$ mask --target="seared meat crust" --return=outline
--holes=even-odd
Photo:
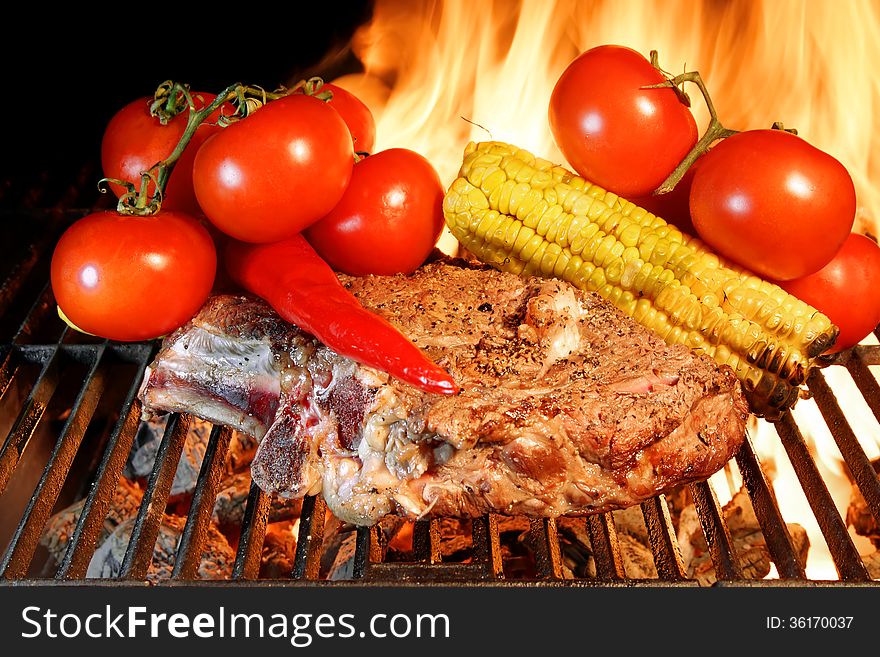
[[[142,392],[145,409],[187,411],[263,437],[253,468],[254,481],[268,491],[294,497],[322,491],[335,515],[360,525],[373,523],[385,514],[471,516],[489,512],[543,516],[592,513],[636,504],[675,485],[708,477],[730,459],[743,440],[748,409],[734,372],[681,346],[671,346],[594,294],[584,293],[564,282],[519,276],[457,262],[436,262],[408,276],[340,277],[364,306],[386,318],[453,375],[462,392],[452,397],[430,394],[340,356],[282,320],[262,301],[247,297],[214,297],[193,321],[168,338],[146,376]]]

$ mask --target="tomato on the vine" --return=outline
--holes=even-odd
[[[343,118],[351,133],[355,151],[361,153],[372,153],[375,141],[376,126],[374,117],[368,106],[355,95],[343,88],[331,83],[325,83],[321,89],[331,91],[332,97],[328,102]]]
[[[141,174],[169,156],[177,145],[186,128],[188,111],[184,110],[165,125],[149,113],[153,98],[141,98],[126,105],[113,116],[104,131],[101,147],[101,159],[104,176],[131,182],[139,189],[141,182]],[[219,129],[213,117],[199,126],[177,163],[167,183],[162,207],[167,210],[177,210],[195,215],[201,214],[193,189],[192,171],[195,154],[203,141]],[[215,98],[213,94],[193,93],[197,110],[209,105]],[[127,191],[122,185],[110,184],[112,190],[118,197]],[[151,184],[148,189],[150,196],[154,193],[155,185]]]
[[[762,276],[778,280],[790,280],[816,272],[831,260],[852,230],[856,207],[856,196],[852,178],[840,162],[796,135],[780,130],[769,129],[741,132],[724,139],[703,156],[693,181],[690,198],[691,217],[699,236],[719,253]]]
[[[327,214],[339,201],[349,182],[354,160],[351,134],[341,116],[325,102],[307,95],[294,94],[268,103],[246,118],[234,123],[206,140],[196,154],[193,170],[193,182],[198,202],[208,219],[223,232],[242,241],[256,243],[275,241],[291,237]]]
[[[441,233],[444,223],[442,208],[444,190],[438,174],[428,160],[412,150],[395,148],[379,152],[360,161],[355,165],[350,184],[341,200],[328,215],[307,230],[304,235],[318,253],[335,269],[354,275],[408,273],[420,266],[432,251]]]
[[[550,127],[557,145],[573,169],[589,181],[626,198],[645,196],[661,184],[697,142],[698,130],[692,113],[671,88],[644,88],[666,81],[665,76],[637,51],[622,46],[604,45],[586,51],[571,62],[558,80],[552,93],[549,106]]]
[[[57,244],[51,261],[51,284],[56,301],[64,314],[78,329],[106,338],[123,341],[136,341],[156,338],[168,334],[189,320],[205,302],[212,287],[216,270],[216,254],[214,245],[206,229],[195,218],[177,211],[163,210],[156,215],[147,217],[122,215],[114,211],[95,212],[77,221],[66,230]]]
[[[868,237],[857,233],[851,233],[831,261],[818,271],[805,277],[779,283],[786,291],[811,305],[824,314],[841,329],[832,352],[841,351],[858,343],[880,324],[880,246]]]

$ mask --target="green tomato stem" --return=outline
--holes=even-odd
[[[152,168],[156,170],[156,194],[160,196],[159,203],[166,188],[168,180],[176,163],[179,159],[200,125],[215,111],[230,99],[232,95],[241,85],[233,83],[222,92],[209,104],[200,110],[196,110],[194,101],[188,90],[184,86],[182,89],[188,108],[187,125],[177,145],[170,155]],[[141,185],[142,190],[147,188],[149,171],[144,174]]]
[[[664,194],[672,191],[688,170],[699,157],[708,151],[711,145],[716,141],[730,136],[739,132],[724,127],[718,119],[717,112],[707,88],[698,71],[691,71],[666,79],[663,83],[647,86],[643,88],[671,88],[675,90],[681,100],[685,105],[690,106],[690,99],[683,91],[682,87],[685,82],[689,82],[697,86],[703,97],[710,115],[710,122],[705,132],[679,164],[652,194],[657,195]],[[657,51],[651,51],[650,59],[653,66],[663,74],[668,75],[658,66]]]
[[[128,191],[120,197],[116,210],[121,214],[148,216],[159,212],[167,184],[174,167],[198,129],[208,117],[226,103],[234,104],[235,110],[231,115],[222,115],[217,123],[223,128],[234,122],[245,118],[268,102],[282,98],[302,89],[307,93],[325,101],[333,97],[329,90],[320,91],[324,81],[317,77],[298,83],[291,89],[282,88],[271,93],[259,87],[243,85],[239,83],[232,84],[219,93],[211,103],[201,109],[197,109],[188,85],[166,81],[157,88],[150,111],[164,124],[183,111],[188,110],[186,127],[174,149],[168,156],[141,174],[140,188],[136,190],[132,183],[107,179],[100,181],[125,184]],[[155,183],[155,190],[152,195],[148,194],[150,183]]]
[[[188,107],[186,100],[186,96],[183,92],[187,90],[185,86],[167,79],[165,82],[161,83],[154,93],[154,98],[150,108],[150,114],[157,118],[162,125],[166,125],[176,116]]]
[[[663,83],[647,86],[642,88],[672,88],[678,96],[680,101],[688,107],[692,106],[689,97],[683,90],[684,83],[689,82],[696,85],[700,91],[710,115],[710,121],[705,132],[695,145],[664,181],[653,191],[651,195],[660,195],[672,191],[688,170],[700,156],[706,153],[714,142],[734,135],[740,131],[725,128],[720,122],[714,104],[706,86],[699,72],[695,71],[686,72],[675,76],[671,76],[659,66],[658,53],[655,49],[650,54],[650,63],[667,78]],[[797,129],[786,129],[781,122],[775,122],[771,128],[785,131],[797,135]]]

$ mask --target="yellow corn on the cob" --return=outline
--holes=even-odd
[[[770,283],[720,258],[697,239],[682,233],[662,219],[548,161],[500,141],[467,145],[461,171],[444,198],[444,214],[449,228],[462,245],[480,259],[503,270],[520,274],[561,277],[582,289],[595,291],[671,343],[679,343],[712,356],[717,362],[731,366],[741,380],[754,413],[773,419],[797,400],[799,390],[816,358],[832,345],[838,330],[825,315]]]

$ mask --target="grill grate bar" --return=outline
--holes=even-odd
[[[175,579],[194,579],[198,577],[198,569],[201,559],[203,548],[210,526],[215,500],[224,470],[226,458],[232,434],[230,427],[213,426],[205,452],[193,495],[189,512],[180,540],[171,577]]]
[[[12,270],[6,278],[0,284],[0,316],[5,314],[9,306],[16,297],[23,286],[31,271],[40,259],[40,251],[32,245],[25,259],[17,261],[13,266]]]
[[[867,365],[880,365],[880,345],[858,345],[853,347],[849,353],[849,356],[857,356]],[[880,339],[880,325],[872,333]],[[846,352],[837,355],[838,359],[846,359]]]
[[[371,570],[374,565],[381,563],[384,551],[384,535],[376,525],[369,527],[357,527],[355,555],[353,569],[353,578],[358,579],[370,579]]]
[[[474,562],[484,564],[487,578],[503,579],[503,567],[498,524],[498,517],[494,514],[487,514],[478,518],[474,518],[472,522],[472,539],[474,551]]]
[[[852,477],[866,501],[875,521],[880,527],[880,481],[874,468],[860,444],[839,405],[835,396],[821,372],[813,371],[808,379],[808,385],[851,473]]]
[[[781,578],[805,579],[805,571],[798,559],[789,530],[776,502],[774,494],[767,481],[762,470],[749,434],[736,456],[737,463],[772,559]]]
[[[659,495],[641,504],[641,507],[658,575],[662,579],[677,581],[687,579],[687,574],[685,568],[666,499],[664,495]]]
[[[439,521],[436,519],[421,521],[415,521],[413,529],[413,553],[416,560],[430,564],[438,564],[442,562],[442,558],[440,548],[440,538],[441,538]]]
[[[26,575],[42,531],[56,501],[104,388],[106,372],[104,357],[107,344],[101,344],[94,350],[91,365],[51,455],[44,469],[40,480],[24,512],[17,528],[0,563],[0,577],[20,578]]]
[[[429,566],[420,563],[404,562],[378,562],[370,565],[367,581],[385,584],[393,584],[405,581],[440,583],[445,582],[462,582],[466,583],[484,579],[485,571],[481,565],[469,563],[448,563],[441,566]]]
[[[58,345],[54,345],[48,359],[44,364],[36,382],[21,410],[0,452],[0,494],[4,491],[14,471],[39,423],[60,380],[60,364],[62,357]]]
[[[232,577],[237,580],[258,578],[261,561],[261,552],[270,510],[270,501],[268,497],[255,483],[251,483],[249,494],[241,527],[241,532],[235,561],[233,567]]]
[[[120,475],[128,456],[139,425],[140,405],[137,396],[143,374],[152,356],[153,347],[148,345],[142,345],[136,361],[138,367],[122,406],[120,415],[111,433],[109,441],[85,501],[75,528],[69,541],[65,555],[56,575],[56,579],[81,579],[85,576],[106,516]]]
[[[56,238],[55,232],[50,229],[42,233],[41,238],[29,245],[26,256],[13,264],[12,269],[0,285],[0,316],[4,315],[26,283],[30,275],[41,262],[43,254],[54,245]],[[48,281],[44,287],[44,291],[50,287]]]
[[[597,571],[597,576],[602,579],[617,580],[625,579],[626,575],[620,551],[619,543],[612,513],[603,513],[586,517],[586,526],[589,536]]]
[[[314,580],[318,578],[320,573],[320,560],[323,541],[326,509],[326,503],[322,495],[307,496],[303,501],[294,564],[293,574],[294,578]]]
[[[554,518],[530,518],[529,542],[534,552],[538,576],[547,579],[562,579],[562,560],[556,522]]]
[[[29,338],[35,334],[40,324],[50,313],[55,314],[56,308],[50,283],[47,282],[36,300],[32,305],[16,331],[13,343],[30,347],[27,343]],[[68,331],[66,324],[58,322],[59,333],[51,337],[60,343],[67,337]]]
[[[21,257],[0,285],[0,326],[5,342],[0,345],[0,400],[11,390],[17,397],[26,381],[25,403],[4,420],[14,422],[0,448],[0,493],[20,480],[15,474],[39,448],[52,451],[0,563],[0,577],[23,578],[31,567],[42,528],[79,462],[76,454],[92,443],[85,440],[93,414],[97,420],[104,388],[117,357],[135,365],[137,370],[106,444],[86,460],[95,474],[55,578],[61,580],[84,577],[138,427],[140,404],[137,398],[140,380],[155,350],[155,342],[130,345],[94,341],[73,332],[55,317],[47,255],[59,231],[75,217],[72,211],[36,209],[50,196],[30,189],[25,199],[49,226],[17,250]],[[440,520],[418,521],[413,525],[413,563],[385,562],[386,537],[379,525],[356,530],[355,576],[376,584],[405,580],[432,582],[505,580],[497,515],[488,515],[471,520],[473,559],[468,564],[442,562]],[[869,581],[868,573],[790,412],[775,425],[844,582]],[[166,428],[123,562],[122,578],[145,580],[189,424],[188,416],[172,416]],[[181,580],[195,579],[232,433],[214,426],[202,464],[171,576]],[[750,438],[735,457],[771,555],[782,579],[806,579],[786,523]],[[875,517],[880,523],[880,482],[824,375],[816,370],[808,384],[855,481]],[[690,487],[719,580],[742,579],[741,567],[718,501],[710,484],[704,481]],[[688,580],[666,498],[660,495],[641,506],[660,581],[675,582]],[[252,483],[245,511],[232,577],[237,580],[258,579],[271,499]],[[305,581],[319,578],[326,505],[321,496],[304,499],[292,577]],[[598,583],[612,584],[627,579],[612,513],[584,518],[595,558]],[[556,520],[532,519],[527,537],[538,567],[538,584],[565,584]],[[869,367],[880,365],[880,345],[863,345],[839,355],[832,365],[846,367],[876,419],[880,422],[880,386]],[[66,366],[75,360],[85,374],[64,427],[44,445],[45,429],[63,391],[66,400],[71,381]],[[57,186],[64,207],[73,205],[87,181],[81,176],[71,187]]]
[[[866,581],[870,579],[866,569],[828,490],[796,424],[790,412],[786,412],[781,419],[775,423],[778,434],[788,454],[790,461],[825,539],[841,579],[848,581]]]
[[[706,538],[717,579],[722,580],[741,580],[743,576],[727,525],[724,520],[722,511],[715,492],[708,481],[701,481],[689,486],[704,534]]]
[[[129,541],[123,561],[120,575],[122,579],[145,579],[152,559],[154,548],[159,532],[168,497],[190,423],[190,418],[186,415],[172,414],[168,421],[143,498]]]
[[[10,388],[11,384],[19,370],[20,364],[19,360],[16,356],[15,352],[11,345],[2,345],[0,348],[0,403]]]
[[[880,422],[880,385],[869,370],[864,351],[854,349],[852,355],[846,362],[846,366],[855,383],[878,422]]]

